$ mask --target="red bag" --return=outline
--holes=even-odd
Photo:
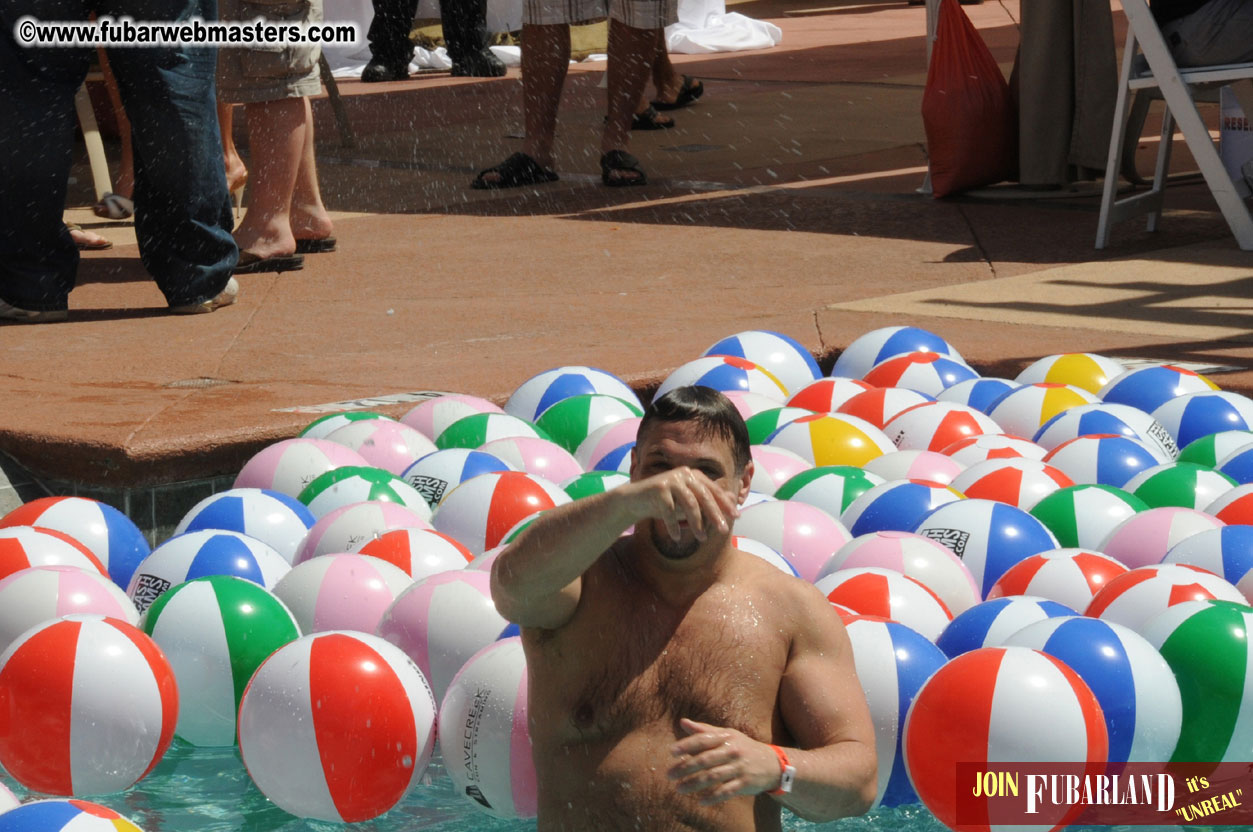
[[[937,35],[933,48],[922,103],[922,114],[929,152],[931,181],[934,196],[938,198],[963,190],[999,182],[1015,175],[1017,139],[1016,117],[1008,85],[989,50],[957,0],[941,0],[938,14]]]

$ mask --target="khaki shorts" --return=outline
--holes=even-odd
[[[218,51],[217,88],[219,100],[229,103],[252,103],[317,95],[321,92],[319,61],[321,48],[319,44],[275,44],[271,47],[223,48]],[[275,23],[300,23],[317,22],[323,20],[323,0],[219,0],[220,20],[225,21],[250,21],[259,17]]]
[[[538,25],[582,24],[599,20],[608,17],[633,28],[644,29],[660,29],[678,21],[677,6],[679,0],[524,0],[523,11],[523,23]]]

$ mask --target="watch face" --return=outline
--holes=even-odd
[[[779,791],[785,793],[791,793],[794,783],[796,770],[794,766],[787,765],[783,768],[780,782]]]

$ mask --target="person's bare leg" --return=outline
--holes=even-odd
[[[642,94],[658,43],[658,30],[632,28],[611,18],[609,28],[608,53],[608,116],[602,136],[601,149],[602,155],[614,150],[624,150],[628,148],[631,120]],[[635,174],[624,174],[622,178],[636,178]]]
[[[318,182],[314,149],[314,131],[311,107],[308,98],[303,98],[305,123],[304,140],[291,203],[291,229],[296,239],[318,239],[329,237],[333,230],[333,225],[323,203]]]
[[[241,252],[248,251],[261,258],[294,253],[295,241],[291,227],[291,204],[305,139],[306,127],[306,101],[302,98],[287,98],[278,100],[246,104],[246,112],[252,168],[250,179],[252,187],[248,210],[234,235]]]
[[[218,100],[217,110],[224,156],[224,163],[228,190],[233,192],[244,185],[248,178],[248,171],[239,153],[234,140],[233,125],[233,117],[234,105]]]
[[[121,154],[118,172],[113,182],[113,193],[128,199],[133,198],[134,182],[134,161],[130,123],[122,103],[117,82],[108,62],[106,50],[97,49],[105,87],[114,113],[121,144]]]

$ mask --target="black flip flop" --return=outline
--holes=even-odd
[[[261,258],[251,251],[243,250],[240,254],[238,263],[233,271],[234,275],[291,271],[303,269],[304,257],[298,254],[286,255],[279,255],[267,258]]]
[[[327,253],[336,250],[337,242],[336,237],[327,237],[323,238],[296,239],[296,254],[304,254]]]
[[[534,159],[525,153],[517,152],[498,165],[481,171],[470,185],[475,189],[499,189],[546,183],[559,180],[558,174],[550,168],[542,166]],[[499,181],[490,182],[483,178],[492,172],[500,176]]]
[[[660,100],[654,100],[650,103],[659,111],[667,111],[680,109],[689,105],[701,97],[704,91],[703,83],[698,81],[690,76],[682,75],[683,80],[674,102],[668,102]]]
[[[641,167],[638,159],[625,151],[621,150],[614,150],[601,156],[602,183],[609,187],[623,187],[643,185],[647,184],[647,176]],[[614,177],[610,174],[616,171],[621,172],[633,172],[639,175],[635,177]]]
[[[645,111],[633,114],[630,129],[634,131],[652,131],[672,128],[676,126],[676,122],[672,118],[669,122],[660,120],[660,115],[655,107],[651,105]],[[608,122],[607,115],[603,121]]]

